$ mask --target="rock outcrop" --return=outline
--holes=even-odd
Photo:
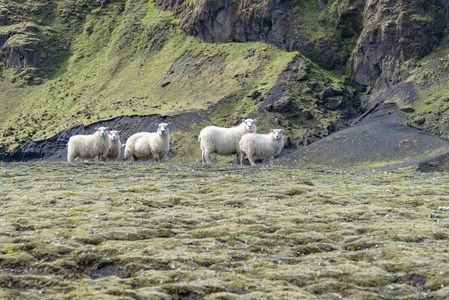
[[[446,34],[447,14],[448,1],[429,0],[423,1],[402,0],[398,1],[382,0],[367,1],[364,18],[366,22],[350,59],[350,67],[354,82],[363,86],[372,86],[372,99],[391,86],[396,84],[408,74],[407,66],[402,65],[408,60],[421,58],[433,51]],[[411,67],[415,66],[412,62]]]
[[[344,1],[340,0],[329,1],[325,0],[316,1],[313,7],[303,1],[289,1],[275,0],[259,1],[225,0],[192,2],[183,0],[156,0],[158,8],[174,12],[180,19],[180,26],[187,33],[204,42],[231,42],[264,41],[283,47],[289,51],[300,51],[325,68],[342,73],[349,59],[349,68],[347,72],[353,79],[354,83],[362,89],[368,87],[373,99],[388,87],[397,83],[407,75],[410,67],[414,66],[413,62],[404,66],[405,62],[421,58],[432,52],[445,35],[449,6],[448,1],[438,0],[402,0],[398,1],[384,0],[363,1],[359,0]]]
[[[362,18],[363,2],[359,0],[351,1],[358,4],[352,5],[337,5],[326,7],[327,1],[320,1],[313,7],[309,7],[302,1],[292,1],[274,0],[260,1],[256,0],[244,1],[219,0],[215,1],[196,1],[194,5],[191,1],[178,0],[155,0],[158,8],[174,12],[180,19],[180,27],[188,34],[194,36],[199,40],[205,42],[231,42],[264,41],[283,47],[289,51],[299,51],[309,56],[327,69],[341,69],[345,64],[351,53],[344,48],[344,40],[358,34],[361,30],[361,23],[358,19]],[[308,24],[310,13],[315,14],[325,9],[324,16],[321,20],[312,19],[321,32],[315,34],[316,29],[308,30],[314,25]],[[344,28],[345,34],[340,34],[341,28]],[[327,26],[332,29],[326,31]]]

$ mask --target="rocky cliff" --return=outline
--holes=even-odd
[[[208,1],[156,0],[158,8],[173,11],[180,19],[180,26],[187,34],[195,36],[199,40],[205,42],[230,42],[263,41],[281,46],[290,51],[299,51],[329,70],[339,71],[347,66],[346,74],[352,78],[355,84],[365,87],[370,87],[369,91],[373,93],[373,97],[406,77],[409,68],[402,66],[405,62],[412,60],[411,64],[432,52],[447,33],[448,1],[436,0],[414,1],[410,0],[392,1],[387,0],[365,1],[352,0],[348,1],[335,0],[327,1],[287,1],[279,0],[257,1],[234,1],[228,0]]]
[[[210,1],[184,1],[156,0],[157,7],[174,12],[180,19],[180,27],[188,34],[194,36],[202,42],[234,42],[263,41],[283,47],[288,51],[300,51],[319,63],[325,68],[337,70],[343,68],[350,53],[344,46],[351,43],[347,40],[360,33],[362,22],[362,1],[355,5],[341,5],[337,7],[324,1],[318,1],[315,5],[309,1],[287,1],[279,0],[257,1],[232,1],[228,0]]]
[[[409,74],[410,68],[414,67],[419,59],[432,52],[447,34],[447,1],[368,1],[364,11],[364,26],[350,60],[350,74],[356,84],[372,87],[373,99],[381,92],[403,80]]]

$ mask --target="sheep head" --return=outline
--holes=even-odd
[[[121,132],[119,131],[108,131],[108,133],[110,136],[111,140],[119,140],[120,138],[119,133]]]
[[[245,125],[245,126],[248,131],[252,131],[253,127],[255,127],[255,122],[256,124],[257,119],[242,119],[242,121]]]
[[[167,135],[169,134],[169,130],[168,126],[172,123],[170,122],[166,123],[160,123],[158,124],[157,122],[156,126],[158,126],[157,133],[161,135]]]
[[[270,129],[270,131],[271,131],[274,138],[274,139],[278,139],[277,140],[282,138],[282,132],[285,130],[283,129]]]
[[[110,128],[108,127],[97,127],[95,128],[96,132],[97,133],[101,136],[106,136],[108,134],[107,131]]]

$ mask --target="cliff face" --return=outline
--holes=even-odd
[[[196,37],[199,41],[208,43],[262,41],[282,47],[288,51],[299,51],[326,69],[350,76],[355,84],[363,88],[368,86],[373,98],[389,87],[401,81],[408,73],[410,67],[414,67],[415,61],[432,52],[441,40],[446,36],[449,5],[449,1],[439,0],[402,0],[398,1],[384,0],[363,1],[359,0],[323,0],[315,1],[293,0],[267,0],[263,1],[247,0],[188,1],[184,0],[155,0],[156,7],[173,12],[180,20],[180,27],[189,35]],[[111,3],[117,5],[120,1],[99,0],[67,1],[47,1],[6,2],[0,3],[0,60],[9,68],[19,70],[29,70],[24,74],[33,75],[29,78],[34,79],[42,69],[47,73],[57,62],[56,56],[64,52],[66,42],[60,31],[70,29],[76,32],[79,19],[85,15],[89,6],[102,8]],[[47,30],[49,21],[62,25],[55,30]]]
[[[202,42],[234,42],[263,41],[280,46],[289,51],[300,51],[319,63],[326,68],[337,70],[343,68],[350,53],[343,47],[346,39],[351,37],[360,31],[360,21],[354,21],[362,12],[360,5],[345,5],[340,7],[332,6],[326,7],[327,1],[319,1],[315,4],[301,1],[270,0],[262,1],[232,1],[228,0],[208,1],[196,1],[194,5],[189,1],[156,0],[157,7],[174,12],[180,19],[180,26],[188,34],[194,36]],[[340,32],[344,26],[343,42]],[[358,3],[363,1],[350,1]]]
[[[261,40],[283,47],[288,51],[300,51],[327,69],[341,72],[347,66],[346,74],[352,77],[355,84],[370,88],[373,98],[390,86],[396,84],[406,76],[408,69],[400,65],[412,59],[417,60],[432,52],[446,34],[449,1],[437,0],[402,0],[398,1],[384,0],[360,1],[356,0],[312,1],[289,1],[277,0],[255,1],[233,1],[229,0],[207,1],[200,0],[195,2],[179,0],[156,0],[158,8],[172,11],[179,16],[181,29],[203,42],[240,42]]]
[[[355,82],[361,85],[374,87],[373,98],[390,86],[397,84],[408,74],[408,67],[402,63],[411,60],[411,67],[415,66],[415,62],[433,51],[446,34],[448,1],[416,1],[406,0],[398,1],[376,0],[367,2],[364,17],[364,26],[350,60],[350,72]]]

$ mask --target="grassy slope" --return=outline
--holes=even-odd
[[[30,20],[53,35],[46,37],[48,41],[61,40],[60,44],[49,43],[50,51],[57,51],[59,64],[48,77],[38,78],[43,84],[26,86],[14,71],[3,68],[0,87],[5,93],[0,94],[0,103],[9,108],[0,114],[0,145],[6,150],[22,145],[30,139],[39,140],[48,138],[70,126],[81,123],[86,125],[123,115],[147,115],[158,114],[169,116],[214,107],[220,100],[227,99],[227,104],[212,111],[211,119],[192,123],[187,133],[178,130],[175,125],[172,140],[179,143],[172,148],[176,151],[175,162],[186,162],[198,157],[199,148],[195,137],[204,125],[232,126],[239,119],[256,110],[255,101],[247,96],[257,89],[264,97],[277,81],[278,77],[298,53],[289,53],[264,43],[205,44],[185,35],[178,27],[178,20],[174,19],[172,14],[155,9],[152,1],[144,0],[117,1],[102,8],[88,7],[89,1],[61,0],[44,2],[51,7],[45,11],[46,18],[37,18]],[[326,136],[330,125],[335,124],[340,117],[339,111],[327,111],[314,103],[319,92],[330,85],[344,89],[343,80],[338,79],[311,62],[306,62],[306,68],[309,75],[306,84],[315,83],[317,87],[313,92],[304,84],[291,79],[284,87],[286,93],[294,98],[294,111],[288,114],[258,113],[260,132],[266,132],[273,127],[284,127],[288,135],[294,138],[302,137],[308,128],[313,128],[310,134],[318,136]],[[312,111],[315,116],[314,120],[306,120],[302,115],[303,108]],[[24,17],[31,8],[22,7]]]
[[[49,137],[67,127],[81,122],[87,124],[122,115],[147,115],[151,114],[174,115],[186,110],[206,109],[224,98],[229,97],[236,102],[226,120],[220,120],[222,125],[235,122],[234,115],[243,116],[254,108],[245,104],[246,98],[254,89],[267,90],[274,84],[278,76],[296,54],[283,51],[262,43],[232,44],[202,44],[181,32],[171,14],[157,10],[150,1],[129,1],[123,10],[127,13],[119,14],[117,5],[110,5],[106,8],[91,10],[72,44],[70,57],[53,78],[41,85],[22,88],[10,84],[11,72],[5,71],[6,80],[1,81],[2,87],[8,88],[14,96],[15,109],[1,115],[1,130],[14,127],[14,135],[1,140],[11,148],[32,137],[37,140]],[[2,94],[0,101],[13,107],[7,94]],[[255,56],[248,57],[248,50],[255,50]],[[170,85],[162,87],[169,80]]]
[[[449,212],[437,210],[439,206],[448,205],[447,174],[335,172],[286,168],[240,168],[225,166],[134,164],[67,164],[13,163],[0,165],[1,238],[0,243],[0,295],[10,298],[56,297],[133,298],[151,297],[158,299],[207,295],[207,299],[285,297],[292,299],[320,297],[386,298],[443,299],[448,291],[447,245]]]

